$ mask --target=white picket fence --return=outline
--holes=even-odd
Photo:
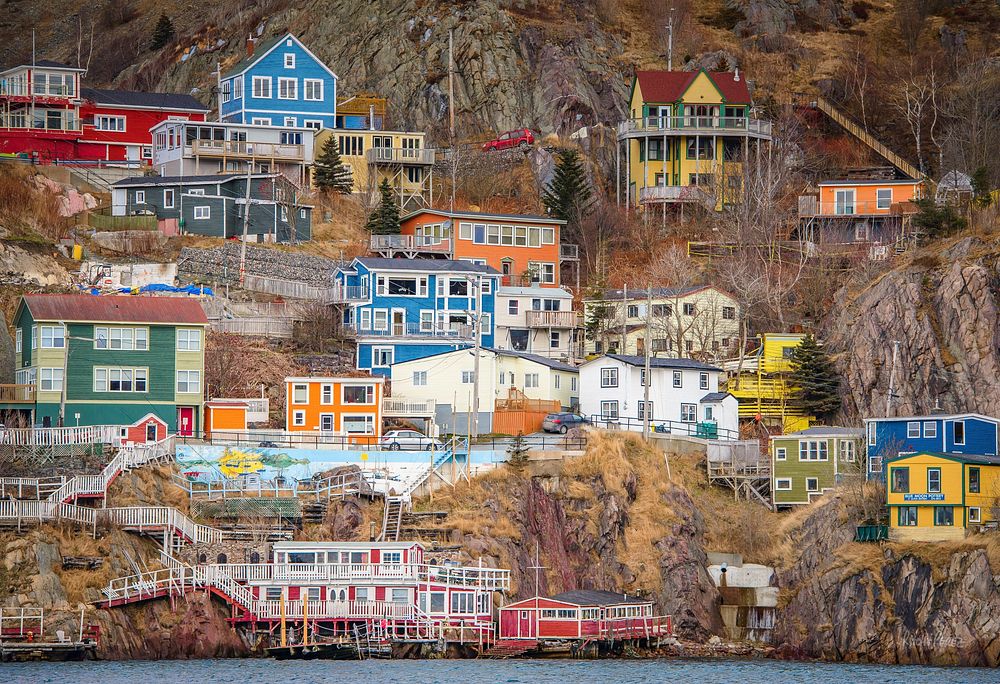
[[[8,428],[0,432],[0,443],[16,446],[56,446],[106,444],[116,444],[121,443],[123,425],[96,425],[92,426],[45,428]]]

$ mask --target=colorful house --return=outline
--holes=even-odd
[[[254,37],[247,40],[247,56],[223,74],[219,83],[219,117],[222,122],[318,130],[336,127],[338,76],[291,33],[285,33],[257,45]]]
[[[652,638],[669,635],[672,630],[669,617],[655,617],[652,601],[614,592],[591,590],[574,590],[547,597],[537,596],[509,604],[499,609],[499,640],[575,642]]]
[[[884,463],[900,454],[912,453],[921,451],[952,454],[998,455],[998,427],[1000,419],[973,413],[905,416],[887,418],[870,418],[865,420],[867,459],[867,471],[869,479],[876,477],[884,478]]]
[[[918,210],[913,201],[925,195],[923,181],[910,179],[898,180],[831,180],[818,183],[818,194],[799,197],[799,238],[816,244],[819,249],[841,246],[855,246],[867,251],[869,258],[875,259],[886,258],[911,235],[911,218]]]
[[[112,216],[156,215],[159,232],[168,235],[190,234],[226,238],[241,238],[245,229],[248,242],[286,243],[291,241],[293,233],[295,242],[311,240],[312,205],[304,203],[298,189],[283,176],[275,173],[252,175],[250,183],[250,203],[247,199],[247,174],[230,173],[201,176],[139,176],[120,180],[112,185]],[[243,217],[248,205],[250,209],[249,223]]]
[[[796,396],[797,388],[791,381],[791,359],[794,351],[805,335],[794,333],[766,333],[760,337],[760,345],[750,353],[723,363],[727,374],[725,389],[739,399],[740,419],[760,422],[774,430],[786,433],[806,429],[816,418],[808,414]]]
[[[245,401],[229,399],[213,399],[204,403],[204,414],[203,429],[206,440],[212,439],[212,432],[237,432],[242,433],[246,431],[248,426],[248,414],[249,404]]]
[[[948,454],[921,450],[914,453],[898,455],[886,461],[888,479],[887,502],[889,512],[890,538],[898,540],[933,541],[962,540],[969,529],[988,524],[996,524],[995,503],[1000,492],[1000,457],[993,455],[963,454]]]
[[[286,388],[286,430],[290,432],[311,432],[322,435],[340,435],[362,443],[375,443],[382,435],[382,415],[383,377],[290,377],[285,379]]]
[[[565,288],[542,287],[535,285],[526,287],[518,286],[501,286],[496,293],[496,348],[527,353],[567,361],[577,358],[580,354],[577,339],[579,317],[578,312],[573,310],[573,294]]]
[[[494,340],[494,301],[500,275],[491,267],[467,261],[373,258],[355,258],[350,266],[339,270],[335,276],[340,302],[345,305],[344,323],[357,337],[356,368],[388,377],[392,363],[421,358],[444,351],[472,346],[478,331],[481,346],[492,347]]]
[[[33,404],[6,407],[16,409],[34,425],[51,426],[130,424],[151,413],[166,423],[170,433],[193,436],[200,428],[204,394],[205,330],[208,322],[199,302],[195,298],[140,296],[97,296],[78,294],[24,294],[14,314],[16,384],[35,386]]]
[[[123,442],[135,444],[145,444],[162,441],[168,436],[168,426],[166,422],[154,413],[148,413],[130,426],[123,428],[125,432]]]
[[[629,119],[619,124],[617,165],[625,170],[626,186],[617,188],[620,200],[628,208],[672,204],[694,203],[718,209],[739,196],[741,185],[741,163],[751,141],[758,142],[771,140],[772,123],[755,118],[750,90],[741,73],[699,71],[638,71],[633,79],[629,99]]]
[[[795,433],[770,436],[770,452],[772,468],[772,502],[775,507],[808,504],[816,497],[821,496],[838,484],[844,476],[863,475],[863,465],[860,460],[864,430],[857,428],[826,426],[815,426]]]
[[[566,221],[540,216],[492,214],[468,211],[450,211],[427,208],[402,216],[401,236],[372,236],[371,251],[386,257],[402,256],[462,260],[490,266],[503,275],[503,286],[525,286],[558,287],[561,281],[561,263],[577,260],[577,245],[560,244],[560,231]]]
[[[188,94],[138,92],[119,90],[101,90],[82,87],[82,78],[85,70],[50,60],[39,60],[33,64],[16,66],[0,73],[0,152],[25,154],[42,163],[58,160],[116,162],[147,166],[152,160],[152,137],[149,129],[167,119],[203,121],[210,110]]]
[[[388,181],[400,208],[405,211],[411,211],[430,204],[434,188],[433,170],[436,156],[436,150],[425,147],[425,134],[421,132],[411,132],[353,129],[324,129],[316,135],[316,148],[318,156],[329,138],[334,138],[343,162],[351,171],[353,182],[353,192],[366,200],[378,197],[378,188],[383,180]]]

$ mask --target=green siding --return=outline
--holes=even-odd
[[[177,412],[173,403],[161,404],[152,404],[147,402],[123,403],[68,402],[66,408],[66,425],[71,427],[77,425],[75,414],[80,413],[79,425],[131,424],[150,413],[154,413],[166,422],[171,432],[176,430]],[[36,405],[36,424],[44,423],[44,417],[49,416],[51,426],[56,426],[58,422],[59,408],[58,402],[40,404]]]
[[[105,401],[120,402],[143,401],[159,401],[174,402],[174,357],[175,335],[173,326],[149,326],[149,351],[130,351],[95,349],[92,341],[70,339],[68,401]],[[115,393],[109,392],[93,392],[94,367],[148,368],[148,391]],[[92,339],[94,335],[94,324],[69,324],[70,336]]]
[[[22,352],[17,363],[17,369],[26,368],[32,366],[32,351],[31,347],[32,339],[32,328],[34,321],[27,307],[22,304],[20,307],[20,312],[15,323],[15,327],[22,329]]]
[[[773,493],[774,503],[778,505],[789,504],[808,504],[810,494],[806,486],[806,478],[818,478],[818,492],[813,492],[813,497],[821,494],[824,489],[829,489],[837,485],[837,471],[834,460],[841,457],[838,450],[839,440],[848,438],[841,436],[836,436],[820,438],[811,438],[807,437],[772,440],[771,455],[773,466]],[[799,441],[825,441],[827,445],[828,461],[799,461]],[[782,478],[791,478],[792,490],[777,490],[776,481]],[[775,459],[776,450],[783,447],[787,450],[786,460],[780,461]],[[842,464],[841,471],[845,468]]]

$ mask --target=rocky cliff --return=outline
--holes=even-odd
[[[778,573],[781,606],[774,634],[780,653],[790,657],[809,657],[840,661],[947,665],[996,666],[1000,663],[1000,586],[992,568],[998,560],[996,544],[990,541],[955,544],[854,544],[853,529],[846,498],[837,496],[824,501],[791,535],[791,546],[798,550],[796,559]]]

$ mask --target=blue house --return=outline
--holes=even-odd
[[[361,257],[336,273],[337,301],[346,304],[344,323],[357,337],[356,368],[388,377],[393,363],[418,359],[446,351],[471,347],[475,342],[476,318],[480,317],[480,344],[485,347],[492,347],[495,337],[494,319],[496,290],[499,284],[500,273],[488,266],[468,261],[372,258]]]
[[[887,418],[870,418],[865,420],[867,448],[867,478],[884,477],[884,462],[900,454],[919,452],[933,452],[950,454],[998,455],[998,427],[1000,419],[973,413],[919,416],[906,416]]]
[[[220,77],[221,121],[233,123],[309,128],[317,130],[335,127],[338,76],[289,32],[255,46],[252,38],[248,43],[248,55]]]

